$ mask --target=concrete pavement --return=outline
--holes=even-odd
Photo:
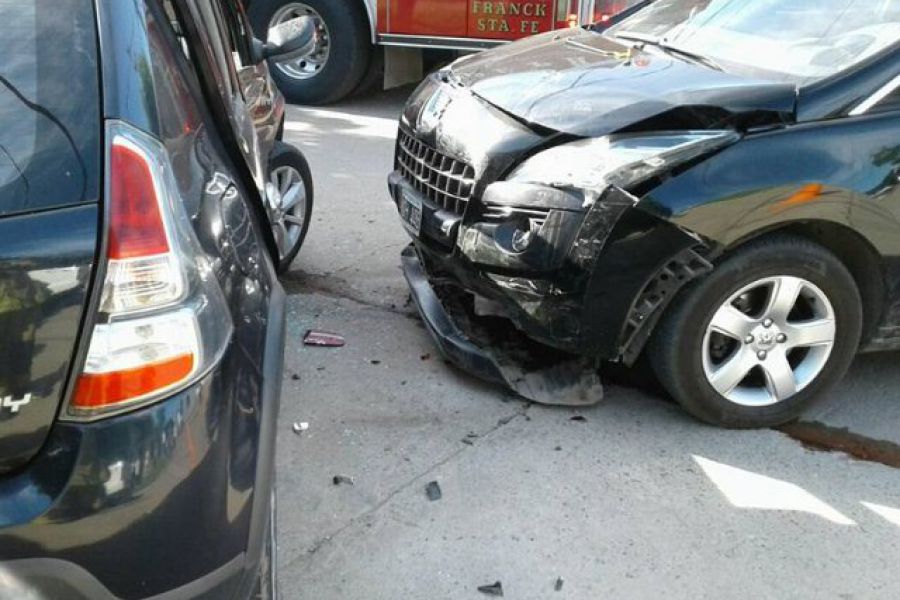
[[[285,599],[483,598],[475,588],[501,580],[507,598],[789,598],[897,598],[900,584],[894,573],[900,554],[900,470],[843,455],[810,450],[780,431],[726,432],[699,425],[665,399],[614,382],[603,405],[582,412],[529,406],[444,364],[408,303],[398,254],[407,242],[384,187],[391,166],[397,115],[407,89],[324,109],[290,108],[286,137],[307,152],[317,183],[316,214],[307,244],[285,284],[291,294],[287,364],[278,452],[281,587]],[[900,413],[895,399],[898,381],[891,355],[860,357],[847,383],[810,419],[884,440],[896,440]],[[340,349],[305,348],[300,338],[309,327],[346,335],[347,346]],[[430,503],[424,486],[439,481],[444,498]],[[311,430],[296,436],[290,428],[293,421],[309,421]],[[353,477],[353,485],[332,485],[335,474]],[[558,577],[564,580],[562,591],[553,591]]]

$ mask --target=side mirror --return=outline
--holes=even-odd
[[[258,40],[254,40],[254,53],[259,62],[270,59],[275,59],[280,61],[298,58],[312,53],[316,46],[316,30],[313,20],[309,17],[303,16],[283,22],[269,29],[268,36],[268,41],[264,43]]]

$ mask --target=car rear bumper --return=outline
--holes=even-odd
[[[221,363],[199,383],[153,406],[126,415],[89,424],[58,423],[52,430],[43,452],[24,471],[0,480],[0,599],[32,597],[25,590],[39,597],[78,600],[157,598],[161,600],[247,598],[254,583],[270,516],[270,499],[274,484],[274,450],[282,371],[285,328],[285,295],[277,283],[272,290],[266,316],[238,329]],[[22,594],[3,595],[9,590],[23,590]]]

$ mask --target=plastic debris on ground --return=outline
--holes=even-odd
[[[301,434],[309,429],[309,424],[305,422],[295,422],[292,427],[293,432],[298,435]]]
[[[309,330],[305,335],[303,341],[304,345],[308,346],[336,348],[343,347],[346,343],[344,337],[337,334],[321,331]]]
[[[354,480],[350,477],[342,475],[335,475],[332,481],[335,486],[344,485],[354,485]]]
[[[500,597],[504,596],[503,591],[502,583],[499,581],[495,582],[494,584],[480,586],[476,589],[483,594],[491,596],[496,596]]]
[[[564,579],[562,577],[558,577],[555,583],[554,587],[554,591],[558,592],[562,590],[563,588],[564,583]]]
[[[428,483],[426,487],[426,495],[430,501],[436,501],[442,499],[442,491],[438,482],[434,481]]]

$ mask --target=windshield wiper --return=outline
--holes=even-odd
[[[637,42],[641,45],[649,44],[652,45],[657,46],[662,43],[661,39],[654,37],[631,32],[621,33],[615,33],[612,37],[627,41]]]
[[[703,65],[718,71],[724,71],[724,68],[714,60],[707,56],[694,52],[666,44],[665,42],[660,41],[659,43],[653,44],[669,54],[676,54]]]
[[[656,47],[669,54],[675,54],[694,62],[698,63],[718,71],[726,70],[714,60],[709,57],[694,52],[670,45],[663,39],[636,33],[626,32],[628,33],[613,35],[616,38],[627,41],[637,42],[637,47],[642,49],[646,46],[651,46]]]

